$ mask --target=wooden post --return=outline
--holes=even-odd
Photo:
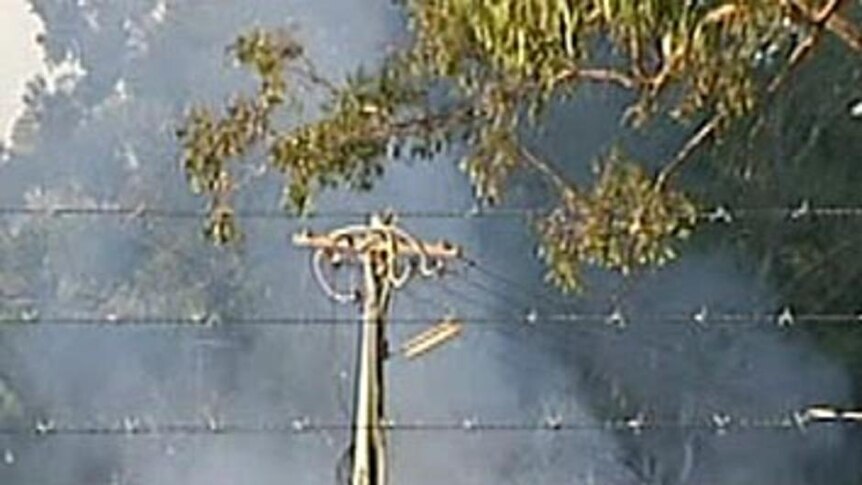
[[[389,353],[385,330],[392,292],[406,283],[414,272],[418,271],[424,276],[436,275],[444,260],[460,257],[460,248],[446,242],[428,243],[419,241],[395,225],[391,216],[374,216],[368,225],[351,226],[323,235],[315,235],[305,231],[295,235],[292,241],[298,246],[315,249],[314,262],[318,265],[328,259],[332,264],[357,263],[362,266],[364,285],[362,292],[362,316],[360,330],[360,343],[354,401],[352,459],[350,485],[387,485],[387,442],[385,428],[385,386],[384,361]],[[327,294],[339,301],[355,300],[356,295],[339,293],[322,279],[320,268],[316,266],[316,273]]]

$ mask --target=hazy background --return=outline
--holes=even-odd
[[[25,82],[43,69],[40,52],[36,41],[36,36],[40,29],[38,17],[29,14],[26,0],[1,0],[0,5],[0,50],[3,60],[0,70],[0,133],[5,141],[10,134],[11,125],[22,109],[21,96],[23,95]]]
[[[355,309],[328,303],[311,277],[306,253],[289,246],[287,236],[301,225],[287,220],[244,220],[245,242],[238,249],[213,249],[201,238],[201,221],[104,217],[55,218],[6,215],[0,221],[0,311],[6,317],[212,315],[226,324],[216,329],[55,327],[47,324],[9,324],[0,328],[0,425],[29,426],[46,415],[61,424],[111,424],[124,419],[204,422],[208,415],[231,421],[284,423],[302,417],[329,422],[350,420],[355,337],[354,326],[265,327],[229,325],[231,317],[355,316]],[[540,315],[561,310],[610,312],[621,282],[596,274],[588,297],[565,300],[543,285],[529,226],[514,219],[404,220],[408,229],[427,239],[446,237],[465,246],[473,257],[517,282],[510,285],[473,270],[440,282],[417,282],[395,299],[394,315],[406,317],[439,315],[450,305],[458,314],[512,317],[534,308],[541,317],[535,326],[469,326],[463,339],[414,363],[395,359],[389,363],[390,411],[396,422],[433,421],[539,422],[549,415],[585,423],[643,413],[671,420],[708,419],[714,413],[760,417],[789,412],[815,403],[849,403],[850,386],[845,372],[796,333],[761,330],[681,328],[638,319],[639,315],[696,311],[704,304],[714,311],[776,311],[775,292],[752,275],[750,261],[735,253],[692,248],[677,265],[634,283],[619,304],[630,323],[626,329],[561,327],[544,322]],[[387,0],[114,0],[31,0],[46,33],[41,67],[15,68],[16,76],[30,78],[23,110],[12,133],[12,153],[0,172],[0,204],[38,207],[120,205],[201,209],[202,203],[189,195],[178,163],[173,130],[190,102],[220,103],[231,90],[249,86],[250,79],[227,63],[224,47],[247,27],[293,25],[326,72],[337,77],[363,64],[371,66],[403,31],[402,18]],[[842,429],[821,427],[804,432],[716,432],[672,429],[643,432],[395,433],[392,437],[393,483],[511,484],[768,484],[851,483],[862,474]],[[163,437],[0,437],[0,484],[328,484],[349,441],[345,433],[307,435]],[[470,209],[469,186],[450,159],[394,165],[373,194],[326,194],[319,209]],[[554,110],[552,129],[538,141],[544,151],[564,158],[574,175],[583,176],[587,162],[620,135],[617,119],[625,99],[597,90]],[[242,195],[241,208],[277,208],[280,181],[273,175]],[[536,180],[518,180],[509,203],[522,206],[538,202]],[[395,324],[391,333],[396,344],[417,329]],[[349,221],[315,220],[305,224],[324,230]],[[644,144],[644,150],[668,150],[660,137]],[[20,93],[20,79],[0,93]],[[40,68],[52,73],[49,79],[31,77]]]

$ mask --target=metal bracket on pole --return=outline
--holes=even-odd
[[[293,244],[313,249],[314,272],[325,292],[338,302],[356,301],[359,297],[355,292],[341,293],[323,277],[323,263],[332,265],[357,264],[363,268],[364,286],[362,292],[362,318],[355,393],[351,474],[350,485],[387,485],[387,453],[385,429],[385,391],[383,363],[388,354],[385,327],[392,291],[405,285],[413,275],[434,276],[440,273],[446,261],[460,257],[460,248],[446,241],[430,243],[421,241],[395,225],[392,214],[372,217],[368,224],[349,226],[320,235],[305,231],[293,235]],[[434,334],[418,349],[421,354],[432,344],[446,336]]]

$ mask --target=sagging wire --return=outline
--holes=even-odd
[[[480,307],[484,309],[499,303],[508,317],[499,319],[506,324],[493,326],[503,335],[514,340],[518,340],[523,337],[518,333],[518,329],[525,329],[537,338],[537,343],[560,354],[566,350],[566,346],[545,322],[539,323],[538,313],[530,302],[511,294],[498,291],[486,285],[475,282],[466,276],[455,280],[496,299],[494,304],[486,303],[467,295],[467,293],[451,287],[444,282],[440,282],[441,290],[452,298],[463,301],[469,305]],[[467,314],[459,319],[468,325],[477,326],[484,326]],[[521,300],[521,309],[515,310],[511,306],[513,301]],[[584,325],[580,325],[573,331],[581,331],[589,329]],[[604,326],[604,319],[594,322]],[[523,366],[522,362],[516,363]]]
[[[323,263],[328,262],[333,268],[338,269],[344,262],[346,258],[353,257],[344,250],[353,250],[353,236],[368,229],[363,225],[352,225],[330,233],[334,243],[332,248],[318,248],[313,251],[311,261],[314,276],[317,282],[328,298],[342,304],[359,301],[359,294],[351,288],[349,293],[339,292],[327,279],[324,275]]]
[[[319,283],[328,297],[340,303],[356,302],[360,296],[356,291],[348,294],[339,292],[324,276],[323,263],[327,262],[337,268],[346,261],[352,263],[355,259],[380,257],[380,253],[387,258],[385,282],[394,289],[403,288],[417,270],[423,276],[433,276],[442,272],[443,264],[439,259],[433,260],[423,244],[411,234],[395,226],[393,213],[372,216],[369,224],[356,224],[329,232],[325,237],[329,241],[326,246],[314,248],[312,260],[313,272]],[[411,248],[414,256],[402,264],[405,259],[398,253],[401,247]],[[311,238],[311,234],[306,232],[298,237],[303,241]],[[384,247],[386,251],[371,251],[376,247]]]
[[[350,292],[345,293],[341,292],[324,276],[323,263],[324,258],[329,258],[331,264],[335,265],[335,260],[336,256],[327,254],[324,250],[318,250],[313,253],[311,263],[312,269],[312,273],[316,281],[328,298],[339,303],[344,304],[350,303],[358,301],[358,294],[352,288]]]
[[[526,331],[535,338],[536,344],[541,346],[545,349],[561,355],[570,350],[567,346],[566,342],[553,332],[551,327],[543,324],[538,324],[536,311],[531,309],[524,313],[514,312],[510,308],[505,310],[512,316],[499,320],[505,324],[494,326],[494,330],[499,330],[499,334],[520,343],[524,336],[518,330]],[[464,291],[460,291],[441,281],[439,283],[441,290],[451,298],[462,301],[469,305],[485,309],[490,305],[467,295]],[[511,353],[501,353],[497,357],[517,367],[523,367],[526,363],[521,359],[512,359]],[[484,326],[468,315],[459,318],[459,320],[469,326]],[[498,292],[494,292],[490,295],[499,298],[506,304],[510,304],[511,300]],[[571,329],[575,331],[600,330],[597,328],[591,329],[585,326],[581,325]],[[487,288],[481,285],[479,289]]]
[[[417,294],[413,292],[411,288],[406,288],[402,293],[409,300],[415,302],[432,311],[441,309],[445,309],[446,315],[455,315],[459,323],[470,323],[464,321],[461,316],[456,312],[448,302],[445,303],[432,297]],[[506,362],[517,367],[530,366],[533,371],[538,372],[542,371],[539,365],[522,359],[513,358],[512,353],[499,348],[495,348],[490,352],[498,359],[502,362]],[[559,352],[564,351],[564,343],[549,333],[547,328],[540,327],[538,328],[530,328],[530,332],[537,332],[537,334],[543,344]],[[516,341],[520,338],[511,322],[507,325],[492,328],[495,330],[499,330],[499,334]],[[467,298],[467,303],[477,304],[474,300]],[[463,300],[466,296],[459,293],[457,298]]]
[[[481,274],[518,291],[524,292],[527,296],[542,300],[547,304],[551,306],[565,306],[570,303],[548,295],[535,288],[532,288],[525,284],[518,281],[514,278],[505,275],[492,269],[488,266],[476,259],[462,255],[462,259],[467,266],[468,270],[472,269]],[[465,272],[466,278],[469,272]]]

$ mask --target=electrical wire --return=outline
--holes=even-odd
[[[540,344],[544,345],[546,349],[553,349],[558,352],[564,352],[565,344],[550,332],[548,327],[543,326],[519,327],[512,325],[494,327],[494,330],[498,330],[500,335],[512,339],[517,342],[521,341],[523,336],[518,330],[528,331],[537,337]],[[412,289],[408,287],[398,294],[405,296],[410,301],[416,303],[433,312],[442,309],[457,317],[457,313],[449,307],[448,302],[443,302],[431,297],[414,293]],[[517,367],[529,366],[534,372],[541,373],[542,369],[527,360],[514,358],[511,352],[507,352],[502,349],[494,349],[490,353],[502,362],[506,362]],[[476,300],[469,298],[467,303],[476,304]],[[463,300],[463,295],[459,292],[457,298]]]
[[[130,207],[105,205],[88,207],[74,206],[36,207],[18,206],[0,206],[0,216],[63,217],[119,217],[173,219],[194,219],[207,217],[209,213],[205,210],[198,209],[152,208],[145,205]],[[862,206],[817,206],[805,199],[796,207],[748,207],[732,208],[725,206],[718,206],[700,211],[697,216],[704,221],[729,223],[741,219],[769,217],[791,220],[800,220],[825,217],[848,218],[862,217]],[[406,210],[398,212],[398,218],[421,219],[531,218],[546,215],[551,210],[547,208],[504,208],[475,208],[467,210],[436,209]],[[374,213],[368,211],[346,210],[333,210],[313,212],[301,215],[280,210],[262,209],[242,209],[235,212],[238,217],[256,219],[304,220],[313,219],[366,219]]]
[[[565,302],[560,299],[542,293],[536,289],[518,281],[514,278],[505,275],[490,268],[490,266],[483,263],[476,259],[462,255],[462,259],[469,270],[474,270],[484,276],[511,288],[532,298],[541,299],[550,305],[563,306],[571,302]],[[469,271],[465,273],[465,277],[469,277]]]
[[[698,429],[722,433],[741,431],[803,431],[810,426],[823,425],[862,429],[862,411],[839,409],[827,406],[818,406],[755,417],[716,413],[696,419],[676,420],[657,418],[640,413],[633,416],[602,420],[566,420],[557,415],[550,415],[536,421],[487,421],[474,417],[453,421],[404,421],[384,420],[378,425],[368,428],[397,432],[511,432],[548,431],[552,432],[575,431],[630,431],[638,433],[656,430]],[[280,434],[309,434],[358,429],[355,423],[318,421],[303,416],[286,422],[263,422],[251,423],[229,422],[211,418],[203,422],[156,422],[127,416],[113,424],[63,424],[50,419],[40,419],[31,426],[14,426],[0,427],[0,435],[45,437],[69,435],[118,436]]]
[[[725,327],[747,328],[754,327],[774,327],[789,328],[799,325],[824,324],[856,326],[862,327],[862,313],[823,313],[795,314],[787,307],[776,313],[741,312],[711,313],[705,306],[692,313],[666,313],[626,315],[617,309],[609,313],[548,312],[543,314],[537,307],[507,316],[468,314],[459,317],[465,325],[510,325],[517,324],[543,326],[551,325],[568,326],[591,325],[625,328],[633,321],[652,325],[690,326],[694,328]],[[0,331],[28,330],[53,327],[87,327],[92,326],[106,328],[153,327],[179,327],[193,329],[219,328],[226,326],[276,326],[293,327],[355,325],[360,321],[359,317],[313,317],[309,316],[243,317],[198,316],[186,317],[165,315],[161,316],[128,317],[120,316],[68,316],[57,315],[42,317],[0,317]],[[439,314],[430,316],[390,317],[386,322],[396,325],[424,325],[439,318]],[[442,287],[446,293],[464,299],[468,296],[449,287]]]
[[[210,214],[205,210],[189,209],[152,208],[143,205],[138,207],[102,206],[91,207],[69,206],[46,207],[0,206],[0,216],[57,217],[119,217],[161,219],[192,219],[205,218]],[[481,209],[459,210],[444,209],[404,210],[397,213],[398,219],[463,219],[486,218],[518,218],[529,217],[545,213],[546,209],[526,208],[483,208]],[[237,217],[252,219],[302,220],[315,219],[358,219],[365,220],[373,215],[374,211],[342,210],[314,211],[301,215],[281,210],[261,209],[242,209],[234,213]]]

